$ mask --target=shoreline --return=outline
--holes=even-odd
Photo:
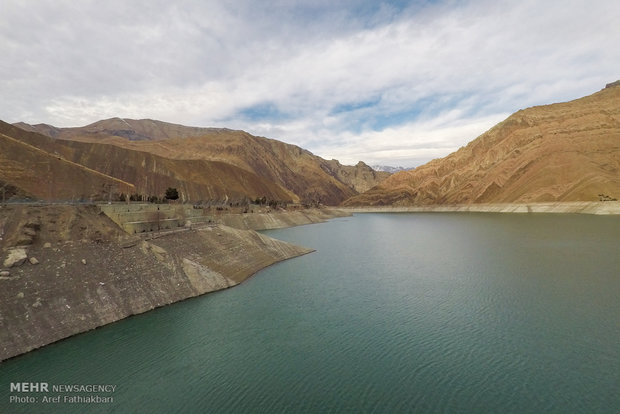
[[[475,212],[498,213],[516,213],[520,214],[529,213],[577,214],[610,215],[620,215],[620,202],[616,201],[605,201],[601,202],[552,202],[530,203],[509,203],[475,204],[439,205],[417,206],[371,206],[349,207],[340,207],[337,209],[351,213],[406,213],[449,212]]]
[[[25,247],[29,257],[38,257],[38,265],[26,263],[9,269],[11,275],[0,278],[0,313],[3,317],[3,328],[0,334],[0,361],[7,360],[59,341],[151,310],[212,292],[236,286],[274,263],[309,253],[313,250],[283,242],[260,234],[255,231],[320,223],[333,218],[349,216],[355,213],[438,213],[463,212],[486,213],[531,213],[620,215],[620,202],[550,202],[546,203],[522,203],[408,206],[334,207],[307,210],[248,214],[226,213],[215,217],[211,224],[152,234],[152,238],[137,237],[124,233],[124,238],[101,244],[99,240],[71,239],[44,247],[42,241]],[[9,250],[6,245],[2,253],[5,257]],[[122,227],[110,221],[107,226]]]
[[[256,232],[261,229],[278,228],[317,223],[348,214],[339,210],[310,210],[302,212],[274,212],[250,216],[222,215],[215,222],[158,233],[152,232],[141,236],[128,234],[120,230],[120,226],[94,209],[71,206],[38,206],[20,212],[12,221],[19,221],[27,231],[32,215],[37,221],[36,232],[29,244],[21,248],[27,254],[28,260],[14,266],[0,268],[3,272],[0,282],[0,361],[7,360],[59,341],[151,310],[212,292],[236,286],[262,270],[278,262],[310,253],[315,250],[284,242]],[[59,240],[60,229],[68,225],[88,233],[92,229],[95,239],[67,234],[65,239]],[[10,217],[0,217],[0,227],[9,227]],[[3,258],[10,254],[11,246],[5,244],[2,254]],[[100,240],[101,233],[109,233],[108,240]],[[29,262],[30,258],[36,258],[36,264]],[[22,231],[18,225],[12,232]],[[58,217],[66,219],[62,225]]]
[[[337,207],[327,207],[319,209],[311,209],[292,211],[274,211],[267,213],[257,213],[247,214],[229,213],[218,216],[214,219],[214,222],[238,229],[258,231],[294,227],[310,224],[315,224],[323,222],[333,218],[344,217],[352,214]]]

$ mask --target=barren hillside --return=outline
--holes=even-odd
[[[136,190],[133,184],[68,160],[60,156],[56,151],[48,152],[28,143],[10,136],[12,127],[7,124],[0,125],[0,185],[11,190],[9,194],[3,194],[7,199],[14,195],[24,198],[34,198],[64,200],[79,200],[100,199],[104,197],[109,188],[115,188],[118,192],[131,193]]]
[[[427,205],[432,204],[567,201],[598,201],[599,197],[620,198],[620,86],[611,84],[606,88],[592,95],[569,102],[528,108],[517,112],[464,147],[442,159],[437,159],[410,171],[398,172],[367,192],[347,200],[344,205]]]
[[[360,192],[365,191],[388,177],[389,173],[375,171],[362,162],[354,166],[344,166],[335,160],[327,161],[297,146],[266,138],[254,136],[244,131],[226,129],[189,127],[152,120],[137,120],[114,118],[77,128],[58,128],[45,124],[31,125],[20,123],[15,125],[23,129],[36,132],[58,139],[91,143],[108,144],[125,149],[148,153],[162,157],[177,160],[193,160],[216,161],[233,165],[274,183],[294,193],[303,201],[319,201],[325,204],[334,205]]]
[[[49,200],[105,199],[109,191],[115,193],[153,195],[161,196],[167,187],[177,188],[183,200],[226,200],[231,202],[240,201],[246,198],[265,197],[270,200],[297,201],[296,195],[267,179],[231,164],[216,161],[171,159],[149,153],[107,144],[70,141],[49,138],[40,134],[23,130],[0,121],[0,129],[3,151],[0,157],[6,157],[0,168],[0,180],[10,184],[37,198]]]

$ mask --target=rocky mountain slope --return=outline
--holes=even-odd
[[[620,85],[613,83],[595,94],[569,102],[535,107],[518,111],[464,147],[442,159],[437,159],[415,169],[395,174],[370,190],[346,201],[343,205],[412,205],[568,201],[597,201],[601,198],[620,198]]]
[[[276,200],[298,200],[296,195],[267,179],[230,164],[217,161],[171,159],[146,152],[138,151],[107,144],[60,140],[23,130],[0,121],[0,135],[3,150],[0,156],[5,158],[0,169],[0,180],[23,190],[34,198],[50,200],[107,200],[109,192],[120,194],[162,195],[167,187],[176,187],[184,200],[226,200],[233,202],[258,196]]]
[[[15,138],[21,131],[7,124],[2,125],[0,120],[0,185],[3,189],[2,197],[8,199],[12,196],[17,196],[21,198],[33,198],[75,200],[95,198],[102,199],[107,188],[115,188],[120,192],[131,193],[135,191],[134,185],[128,182],[63,158],[55,151],[49,152],[44,150],[34,142],[28,142]]]
[[[344,166],[335,160],[325,160],[299,147],[275,140],[253,136],[243,131],[224,129],[187,127],[159,121],[113,118],[78,128],[58,128],[45,124],[31,125],[20,123],[15,125],[25,130],[36,132],[60,140],[66,140],[83,144],[103,144],[173,160],[182,160],[220,162],[240,168],[277,185],[294,194],[300,201],[316,201],[331,205],[337,204],[344,200],[377,184],[387,177],[389,173],[375,171],[362,162],[354,166]],[[79,144],[64,144],[78,148]],[[255,192],[250,198],[262,195]]]

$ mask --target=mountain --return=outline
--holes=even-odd
[[[150,119],[136,120],[116,117],[111,119],[101,120],[83,127],[59,128],[46,124],[31,125],[21,122],[13,124],[18,127],[32,132],[36,132],[56,138],[90,142],[93,137],[99,141],[115,137],[133,141],[153,140],[157,141],[174,138],[198,136],[203,135],[207,132],[228,131],[225,129],[189,127]]]
[[[387,173],[393,174],[402,171],[406,170],[407,169],[401,166],[395,167],[391,166],[379,165],[372,165],[371,168],[376,171],[389,172]]]
[[[444,158],[434,160],[413,170],[396,173],[368,191],[343,202],[346,206],[365,205],[419,205],[465,203],[531,202],[560,201],[596,201],[604,197],[620,198],[620,85],[616,81],[595,94],[569,102],[534,107],[518,111],[465,146]]]
[[[335,205],[352,196],[377,184],[390,174],[375,171],[362,162],[354,166],[344,166],[335,160],[327,161],[299,147],[275,140],[253,136],[245,132],[226,129],[188,127],[159,121],[113,118],[77,128],[58,128],[45,124],[30,125],[23,123],[14,124],[22,133],[11,132],[22,140],[51,153],[59,153],[65,159],[134,184],[138,194],[162,194],[167,186],[177,187],[183,200],[218,200],[239,201],[249,198],[264,197],[275,200],[311,202],[316,201],[331,205]]]
[[[339,161],[332,159],[321,163],[321,168],[325,170],[327,173],[356,191],[357,192],[365,192],[391,175],[390,173],[382,171],[377,171],[360,160],[355,166],[342,165]]]
[[[127,149],[112,145],[55,139],[36,133],[23,130],[0,121],[0,136],[3,140],[3,154],[6,158],[6,168],[0,169],[0,180],[24,190],[34,198],[59,200],[80,199],[106,199],[110,191],[116,194],[162,195],[167,187],[176,187],[184,200],[228,200],[235,202],[254,197],[261,196],[276,200],[297,201],[298,197],[293,193],[270,181],[233,165],[216,161],[194,160],[174,160],[148,153]],[[4,153],[5,143],[11,144],[11,152]]]

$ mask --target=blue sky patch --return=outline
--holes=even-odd
[[[241,118],[250,121],[263,121],[267,120],[272,121],[283,121],[291,118],[291,115],[281,111],[273,102],[265,102],[263,103],[257,104],[240,110],[234,117],[237,118]]]
[[[368,100],[355,102],[350,102],[337,105],[330,111],[330,115],[335,115],[348,112],[356,111],[361,109],[370,108],[375,106],[380,103],[380,98],[377,98]]]

